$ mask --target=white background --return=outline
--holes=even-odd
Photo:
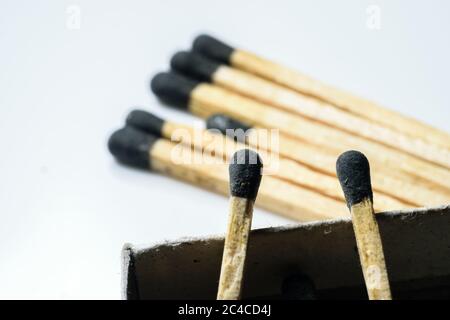
[[[196,1],[87,1],[0,1],[0,298],[120,298],[120,253],[123,243],[144,244],[182,237],[224,233],[226,224],[227,199],[153,173],[138,171],[117,164],[107,151],[106,142],[110,133],[122,125],[126,114],[134,107],[141,107],[173,120],[202,125],[201,121],[189,115],[162,107],[149,90],[149,81],[155,72],[166,70],[171,56],[177,50],[189,48],[193,38],[200,32],[210,32],[232,44],[284,63],[322,80],[350,90],[446,130],[449,130],[450,21],[448,17],[450,1],[348,1]],[[287,220],[257,209],[253,227],[285,224]],[[367,7],[374,4],[381,8],[381,30],[367,28]],[[71,5],[77,5],[81,11],[80,29],[67,28],[69,13],[65,11]]]

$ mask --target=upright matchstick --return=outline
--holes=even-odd
[[[368,294],[370,300],[392,300],[384,255],[380,234],[373,208],[373,198],[371,184],[369,163],[366,157],[361,153],[357,151],[348,151],[340,155],[336,163],[336,167],[337,175],[342,187],[352,218],[353,227],[356,239],[359,255]]]
[[[251,226],[253,207],[258,191],[261,180],[261,171],[263,166],[259,155],[254,151],[247,149],[243,149],[236,152],[233,156],[229,167],[230,183],[230,194],[231,192],[228,227],[225,242],[219,284],[217,300],[236,300],[240,299],[243,279],[248,240]]]

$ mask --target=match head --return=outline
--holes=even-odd
[[[247,130],[251,129],[251,127],[239,121],[227,116],[223,114],[214,114],[206,119],[206,129],[215,129],[220,131],[224,135],[228,135],[228,136],[241,142],[245,142],[245,134]],[[230,132],[231,129],[234,132]]]
[[[255,151],[248,149],[243,149],[234,153],[231,159],[231,162],[229,166],[230,186],[230,191],[232,196],[254,200],[256,199],[259,187],[261,181],[263,164],[259,155]]]
[[[162,129],[164,125],[165,121],[153,114],[142,110],[132,110],[128,115],[126,119],[126,125],[142,131],[146,133],[154,135],[161,138],[162,133]]]
[[[345,196],[348,208],[351,208],[352,205],[360,203],[363,200],[367,198],[373,201],[373,197],[370,174],[370,168],[368,160],[362,152],[350,150],[340,155],[336,163],[336,172]]]
[[[146,134],[132,127],[125,127],[114,132],[110,137],[108,141],[108,148],[111,153],[118,161],[136,167],[150,169],[150,151],[153,145],[157,140],[158,138],[152,135]]]
[[[209,59],[197,53],[184,51],[180,51],[175,54],[172,58],[170,63],[172,69],[185,75],[190,76],[201,81],[211,82],[213,75],[220,66],[220,64]]]
[[[212,116],[208,117],[206,121],[206,125],[207,129],[217,129],[223,133],[224,134],[225,134],[227,129],[233,129],[231,130],[242,129],[244,132],[252,128],[242,122],[230,117],[223,114],[213,114]]]
[[[230,64],[230,60],[231,56],[235,49],[230,46],[211,36],[203,34],[198,36],[193,43],[193,51],[200,53],[212,59],[219,61],[223,63]]]
[[[189,102],[191,93],[194,89],[199,83],[199,82],[182,76],[174,73],[163,72],[165,73],[159,73],[152,78],[151,83],[151,89],[154,94],[161,100],[170,105],[183,109],[187,109]]]

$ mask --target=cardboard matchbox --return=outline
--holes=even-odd
[[[243,299],[276,299],[280,297],[281,284],[284,278],[295,273],[302,273],[307,275],[314,281],[319,299],[367,299],[364,283],[351,222],[350,218],[297,224],[287,226],[252,230],[249,243],[244,282]],[[415,299],[450,298],[450,205],[440,207],[388,212],[377,214],[385,252],[385,256],[394,299]],[[182,239],[178,241],[165,242],[146,247],[125,246],[122,253],[123,261],[123,299],[216,299],[223,248],[224,236],[210,236],[212,237]]]

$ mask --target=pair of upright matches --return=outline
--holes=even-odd
[[[369,162],[363,154],[357,151],[348,151],[340,155],[336,163],[337,175],[342,187],[350,212],[364,278],[368,295],[370,300],[391,300],[391,293],[379,228],[374,214]],[[235,300],[240,299],[242,290],[245,262],[253,212],[253,207],[258,191],[262,175],[263,164],[257,153],[247,148],[236,152],[233,156],[229,167],[230,181],[230,198],[229,218],[224,247],[217,298],[219,300]]]

